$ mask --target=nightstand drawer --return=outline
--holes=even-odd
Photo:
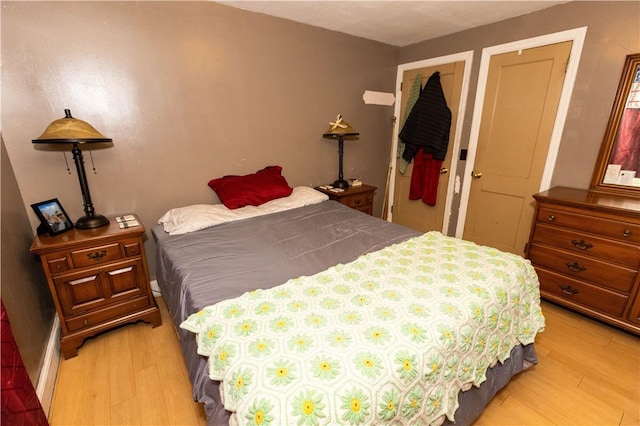
[[[67,326],[70,331],[74,331],[98,325],[136,312],[144,309],[150,307],[148,298],[144,297],[109,307],[83,315],[71,318],[66,321]]]
[[[142,251],[139,240],[135,239],[131,239],[133,240],[126,240],[122,242],[122,245],[124,249],[124,254],[129,257],[134,256],[138,256],[140,255]]]
[[[120,259],[122,257],[119,243],[106,244],[108,245],[92,247],[88,249],[83,249],[77,250],[70,252],[74,267],[84,267],[108,262]]]
[[[339,201],[343,204],[355,209],[366,208],[372,205],[373,201],[373,193],[361,193],[363,194],[358,194],[351,196],[344,197]]]
[[[69,270],[70,268],[68,256],[68,252],[56,252],[44,256],[45,262],[46,265],[51,274],[61,273]]]
[[[373,213],[373,208],[371,204],[367,205],[358,207],[353,207],[354,209],[370,215],[374,214]]]
[[[363,185],[349,187],[343,191],[339,192],[333,192],[332,190],[319,187],[316,187],[315,189],[326,194],[329,198],[353,209],[372,215],[373,213],[373,207],[374,193],[377,188],[372,186],[363,184]]]

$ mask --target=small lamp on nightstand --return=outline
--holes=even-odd
[[[43,134],[32,142],[38,144],[73,144],[72,152],[75,163],[84,203],[84,209],[85,215],[77,220],[75,227],[79,229],[88,229],[101,227],[109,224],[109,220],[104,216],[95,213],[90,194],[85,172],[82,153],[78,145],[86,143],[112,142],[112,139],[105,137],[92,126],[90,124],[72,117],[69,109],[65,109],[65,117],[54,121],[46,128]]]
[[[352,128],[350,124],[343,120],[341,115],[338,114],[335,121],[329,123],[331,127],[323,134],[323,138],[338,140],[339,152],[339,172],[338,179],[331,185],[335,188],[345,189],[349,187],[348,181],[344,180],[343,171],[343,144],[344,138],[355,138],[360,134]]]

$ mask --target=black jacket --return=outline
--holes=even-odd
[[[435,72],[429,78],[421,92],[419,97],[408,116],[399,136],[405,144],[405,149],[401,157],[410,162],[417,152],[419,148],[423,148],[424,153],[431,153],[434,159],[441,160],[445,159],[448,146],[451,122],[451,113],[446,103],[440,82],[440,72]]]

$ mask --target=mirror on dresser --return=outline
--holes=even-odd
[[[593,191],[613,193],[636,197],[640,197],[640,53],[626,56],[622,74],[611,112],[598,159],[595,168],[591,185]]]

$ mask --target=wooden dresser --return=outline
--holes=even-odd
[[[78,230],[74,229],[56,236],[38,235],[33,242],[30,251],[39,255],[61,323],[61,350],[65,359],[76,356],[78,347],[89,337],[123,324],[144,320],[155,326],[161,325],[160,313],[151,292],[147,265],[142,238],[145,229],[141,223],[137,226],[121,229],[114,218],[110,218],[110,225],[98,228]]]
[[[359,186],[353,186],[346,189],[342,192],[337,193],[330,190],[317,187],[315,189],[328,195],[331,200],[334,200],[355,209],[371,215],[373,214],[373,203],[374,193],[377,188],[373,186],[363,184]]]
[[[619,195],[614,195],[570,188],[557,187],[533,196],[537,203],[531,235],[527,248],[527,255],[537,271],[541,285],[541,294],[543,298],[580,312],[636,334],[640,333],[640,199]]]

